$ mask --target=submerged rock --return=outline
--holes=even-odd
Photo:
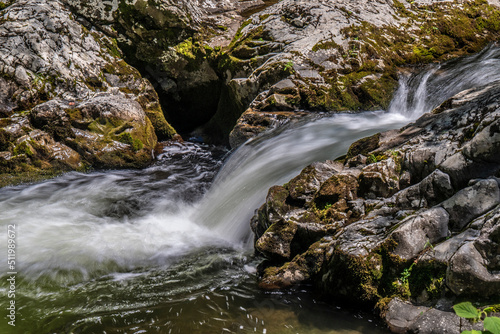
[[[499,299],[500,283],[498,253],[500,222],[500,192],[499,185],[500,165],[497,161],[497,124],[500,120],[500,84],[496,82],[460,93],[431,113],[398,131],[390,131],[377,135],[375,140],[363,139],[353,144],[343,165],[328,165],[318,175],[318,164],[307,167],[281,190],[279,201],[267,201],[252,220],[252,228],[256,235],[256,250],[270,260],[267,270],[265,264],[261,267],[260,287],[265,288],[280,288],[308,281],[330,296],[338,298],[351,298],[356,302],[378,307],[393,332],[445,333],[471,328],[451,311],[455,298],[465,298],[487,304]],[[298,238],[299,227],[306,231],[308,225],[313,229],[322,228],[316,239]],[[270,224],[269,212],[279,212],[279,223]]]

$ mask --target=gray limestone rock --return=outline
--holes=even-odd
[[[393,253],[403,259],[408,260],[414,259],[427,247],[440,241],[445,239],[449,234],[448,226],[449,216],[447,212],[441,208],[433,208],[409,217],[402,221],[400,226],[391,234],[391,238],[396,241],[397,245]]]
[[[479,181],[474,185],[461,190],[448,200],[444,201],[441,205],[450,214],[450,229],[454,231],[461,231],[470,221],[488,211],[500,203],[500,192],[497,181],[491,179]]]

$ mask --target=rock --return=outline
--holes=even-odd
[[[420,333],[425,334],[452,333],[457,333],[461,331],[474,329],[475,330],[481,330],[482,326],[480,323],[472,324],[467,320],[459,318],[454,312],[413,305],[398,298],[393,298],[386,307],[384,319],[392,333]]]
[[[277,259],[280,260],[289,260],[291,256],[291,244],[299,226],[293,222],[282,220],[271,225],[255,243],[255,249],[271,260]]]
[[[290,195],[290,199],[293,201],[297,201],[303,203],[311,202],[318,191],[322,183],[328,179],[334,172],[338,172],[342,167],[338,164],[328,162],[326,163],[315,163],[305,168],[300,174],[300,175],[291,180],[288,184],[288,188]],[[324,188],[323,193],[328,192]]]
[[[253,216],[251,226],[255,236],[256,240],[261,237],[268,228],[275,223],[282,221],[284,219],[284,215],[290,210],[290,206],[286,202],[289,195],[289,191],[283,187],[279,186],[275,186],[269,189],[266,199],[266,203],[261,206],[254,217]]]
[[[6,163],[0,173],[11,173],[17,169],[15,161],[28,165],[25,175],[52,175],[70,169],[135,167],[144,166],[152,160],[150,152],[155,145],[158,137],[165,139],[171,138],[176,132],[166,121],[159,103],[159,98],[150,82],[142,77],[139,72],[121,59],[122,54],[113,38],[105,35],[90,24],[82,25],[62,1],[17,1],[0,12],[0,118],[0,132],[9,134],[9,140],[13,141],[30,134],[25,128],[37,128],[44,132],[43,139],[37,142],[34,155],[21,161],[17,158]],[[59,157],[71,157],[69,162],[52,164],[54,150],[60,151]],[[4,134],[2,148],[12,155],[17,144],[6,143]],[[113,127],[116,131],[123,124],[123,133],[109,132]],[[23,181],[20,175],[16,182]],[[29,111],[29,118],[24,116]],[[78,159],[74,154],[81,155]]]
[[[437,334],[444,333],[457,333],[466,328],[470,328],[471,326],[466,326],[467,321],[461,319],[455,314],[451,312],[446,312],[436,309],[430,309],[421,316],[409,327],[409,331],[415,333]],[[464,325],[461,323],[464,322]]]
[[[189,132],[206,123],[214,114],[218,107],[223,91],[225,73],[224,62],[219,51],[221,46],[228,45],[237,31],[245,12],[266,5],[262,0],[239,1],[235,0],[220,1],[166,0],[145,1],[129,0],[117,2],[110,6],[104,5],[99,1],[65,0],[78,15],[98,26],[110,36],[116,38],[119,46],[123,51],[126,60],[140,70],[143,75],[149,79],[157,90],[168,119],[179,131]]]
[[[487,213],[476,222],[481,228],[479,236],[473,235],[454,253],[449,261],[449,265],[446,277],[448,286],[456,295],[475,296],[480,296],[484,298],[492,297],[497,298],[500,285],[500,281],[498,253],[500,242],[499,236],[500,230],[500,207],[497,207]]]
[[[453,193],[453,188],[451,184],[449,176],[437,169],[426,177],[419,183],[404,189],[395,194],[390,202],[394,202],[397,207],[403,209],[418,209],[424,207],[430,207],[437,204],[450,197]],[[409,172],[408,175],[412,175]]]
[[[324,207],[326,205],[332,205],[336,204],[339,200],[343,199],[347,201],[353,201],[357,199],[358,179],[354,175],[348,174],[343,174],[339,173],[332,176],[322,183],[315,193],[314,198],[315,203],[320,207]]]
[[[237,123],[229,134],[229,143],[232,148],[236,148],[248,140],[255,137],[260,134],[278,128],[283,128],[289,124],[294,124],[300,121],[302,121],[307,114],[302,112],[255,112],[251,109],[250,109],[243,113]]]
[[[395,241],[397,245],[393,251],[394,254],[405,260],[415,259],[429,244],[435,244],[449,236],[448,224],[449,220],[449,215],[443,208],[432,208],[416,215],[411,216],[402,221],[400,226],[391,234],[391,238]]]
[[[125,98],[122,94],[114,95],[102,93],[82,103],[71,106],[66,102],[61,100],[53,100],[40,104],[31,111],[30,118],[33,125],[49,133],[57,140],[76,149],[82,155],[85,160],[94,166],[99,167],[117,168],[122,167],[141,167],[150,162],[152,158],[150,153],[156,143],[156,137],[152,126],[144,111],[138,102]]]
[[[475,218],[490,210],[494,207],[500,204],[500,193],[497,182],[492,179],[479,181],[471,187],[466,188],[457,193],[451,198],[445,201],[441,205],[450,214],[450,228],[454,231],[460,231],[470,222]]]
[[[420,306],[420,307],[412,305],[411,303],[405,302],[397,298],[393,298],[389,303],[386,310],[384,319],[390,330],[394,333],[407,333],[408,328],[425,312],[429,310],[429,308]]]
[[[359,196],[368,198],[385,197],[391,196],[399,190],[399,176],[400,168],[392,158],[391,158],[368,165],[362,169],[359,179]]]
[[[480,161],[496,163],[500,163],[500,157],[497,152],[500,152],[500,119],[487,126],[463,147],[463,154],[468,158],[475,161]]]

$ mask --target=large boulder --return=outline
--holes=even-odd
[[[156,93],[150,82],[142,77],[139,72],[124,61],[115,41],[91,26],[86,27],[76,20],[73,13],[60,1],[15,1],[0,12],[0,171],[4,184],[54,175],[62,171],[94,168],[143,167],[152,161],[151,152],[158,139],[170,139],[176,131],[166,122]]]
[[[422,64],[449,59],[456,56],[479,51],[490,41],[497,40],[499,28],[496,18],[499,12],[498,2],[455,1],[349,1],[345,0],[332,2],[324,0],[307,1],[283,0],[251,17],[243,23],[228,52],[233,69],[227,89],[226,104],[219,107],[219,120],[231,118],[238,123],[230,135],[232,145],[237,145],[254,135],[256,131],[248,131],[256,121],[258,115],[262,111],[262,119],[268,119],[271,112],[317,111],[370,110],[387,108],[397,85],[400,66]],[[250,123],[245,113],[252,113],[252,118]],[[270,123],[267,128],[275,127],[277,123]],[[244,112],[243,116],[238,120],[239,113]]]

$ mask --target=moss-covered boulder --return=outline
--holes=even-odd
[[[103,93],[82,103],[71,105],[67,102],[59,100],[53,100],[39,105],[32,109],[29,116],[32,124],[50,134],[56,139],[77,151],[89,165],[101,168],[140,167],[144,166],[152,160],[151,152],[157,141],[153,126],[138,102],[125,98],[122,94],[114,95]]]
[[[3,160],[1,173],[17,176],[2,178],[14,182],[54,175],[62,171],[91,168],[143,167],[152,160],[150,152],[158,139],[170,139],[176,132],[166,121],[156,93],[151,83],[142,77],[139,72],[124,61],[116,40],[105,35],[87,22],[76,20],[74,15],[62,1],[17,1],[0,12],[0,148]]]

